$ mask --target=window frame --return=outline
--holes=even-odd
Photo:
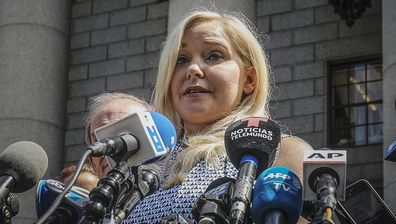
[[[327,117],[326,115],[327,131],[326,140],[328,144],[332,147],[339,148],[353,148],[369,146],[374,145],[382,145],[384,141],[373,143],[369,143],[368,133],[370,125],[376,125],[380,124],[383,125],[384,121],[379,122],[375,122],[369,123],[368,120],[369,113],[368,112],[368,105],[377,103],[383,105],[383,93],[380,100],[378,100],[367,102],[355,103],[351,103],[349,89],[355,83],[351,84],[347,77],[347,83],[342,85],[333,85],[333,80],[334,72],[337,68],[341,68],[343,67],[348,68],[348,77],[350,74],[350,69],[353,64],[363,64],[364,62],[365,67],[364,71],[365,73],[365,77],[364,82],[359,82],[360,84],[364,84],[366,93],[368,92],[367,85],[369,83],[373,83],[381,81],[381,87],[383,87],[383,60],[382,55],[373,55],[369,56],[365,56],[346,59],[336,60],[327,62],[327,95],[326,93],[327,101]],[[334,115],[333,114],[336,108],[346,108],[348,111],[348,116],[350,117],[351,108],[360,106],[365,106],[366,109],[365,114],[365,123],[360,125],[354,125],[349,121],[348,125],[344,127],[351,135],[354,127],[365,127],[365,144],[356,145],[355,142],[351,141],[352,138],[348,139],[348,143],[341,145],[337,145],[331,141],[334,137],[334,131],[338,129],[332,127],[336,122],[332,120]],[[339,87],[346,86],[348,91],[347,102],[345,105],[341,105],[337,106],[333,105],[333,89],[338,86]],[[367,65],[373,62],[377,64],[381,64],[382,72],[382,79],[379,79],[367,81]],[[340,128],[337,130],[342,130]]]

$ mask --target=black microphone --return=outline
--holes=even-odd
[[[212,182],[207,188],[204,194],[199,197],[195,203],[192,210],[193,215],[195,220],[200,224],[228,224],[228,214],[230,210],[231,206],[231,197],[234,191],[234,187],[235,179],[227,177],[222,177]]]
[[[3,202],[2,200],[0,203],[0,223],[11,223],[11,218],[18,214],[20,205],[19,202],[19,200],[16,194],[10,193],[9,194],[5,201]]]
[[[126,162],[122,162],[111,170],[110,170],[106,177],[100,180],[95,188],[90,192],[89,196],[89,200],[83,207],[83,217],[80,221],[85,221],[87,220],[96,223],[101,221],[105,215],[108,209],[111,208],[117,197],[122,190],[123,187],[127,187],[129,190],[133,188],[134,178],[130,171],[130,168]]]
[[[235,122],[228,127],[225,132],[225,146],[227,154],[231,162],[238,170],[238,176],[236,181],[235,188],[232,198],[232,203],[230,215],[230,223],[244,223],[250,204],[251,195],[253,182],[257,175],[256,176],[257,170],[260,174],[265,169],[271,166],[279,153],[280,135],[280,128],[275,122],[265,118],[259,117],[250,117]]]
[[[80,221],[80,223],[84,223],[88,221],[96,223],[100,222],[107,223],[120,223],[143,198],[158,190],[160,183],[159,177],[160,169],[157,165],[152,164],[148,165],[143,165],[139,167],[130,167],[124,162],[109,171],[108,176],[99,181],[97,186],[89,193],[89,201],[83,206],[83,217]]]
[[[8,196],[9,192],[18,193],[24,192],[34,187],[43,176],[48,166],[48,159],[46,154],[42,147],[33,142],[27,141],[21,141],[12,144],[5,149],[0,156],[0,198],[3,202]]]
[[[337,200],[345,200],[346,171],[347,153],[345,150],[313,150],[305,153],[304,158],[303,170],[304,172],[304,200],[307,201],[316,200],[316,212],[313,223],[322,223],[323,221],[332,222],[332,215],[337,204]]]
[[[139,202],[159,189],[160,185],[160,181],[159,176],[161,171],[159,166],[154,164],[150,164],[148,165],[143,165],[138,168],[137,182],[135,183],[136,189],[134,189],[129,193],[121,195],[119,202],[115,208],[114,217],[114,222],[119,223],[134,209]]]
[[[22,193],[34,187],[39,180],[43,177],[48,165],[47,155],[41,146],[33,142],[27,141],[21,141],[12,144],[3,151],[0,156],[0,208],[2,209],[0,222],[5,223],[11,222],[11,218],[19,211],[19,202],[15,195],[9,193]]]

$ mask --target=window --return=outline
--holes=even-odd
[[[344,63],[338,63],[330,64],[329,69],[329,81],[330,85],[329,98],[330,109],[329,113],[330,145],[342,147],[351,147],[382,143],[383,135],[382,126],[383,120],[382,97],[382,81],[383,77],[382,64],[382,60],[377,58]]]

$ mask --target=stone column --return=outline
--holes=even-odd
[[[204,7],[208,9],[212,9],[214,8],[219,10],[224,9],[231,11],[235,11],[242,12],[246,16],[255,24],[256,12],[256,0],[242,0],[244,1],[236,0],[198,0],[200,1],[194,0],[169,0],[169,10],[168,29],[168,33],[171,32],[181,18],[188,12],[192,10],[200,7]]]
[[[393,12],[396,7],[396,1],[392,0],[382,0],[382,20],[383,50],[383,69],[384,73],[383,82],[383,104],[384,106],[383,111],[384,149],[385,149],[394,141],[396,140],[396,110],[395,106],[396,94],[396,25],[396,14]],[[384,164],[384,199],[395,213],[396,210],[396,162],[386,162]]]
[[[0,0],[0,152],[4,150],[7,146],[17,141],[26,140],[34,141],[43,147],[48,154],[49,165],[46,175],[53,177],[57,175],[63,163],[64,128],[67,70],[68,38],[70,10],[70,1],[58,0]],[[36,220],[35,209],[35,188],[18,196],[21,204],[18,216],[13,218],[13,223],[31,223]]]

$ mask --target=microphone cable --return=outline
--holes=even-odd
[[[87,157],[92,154],[93,151],[91,150],[87,150],[83,155],[78,164],[75,172],[72,177],[71,181],[70,182],[65,188],[61,194],[59,194],[51,206],[40,218],[36,223],[37,224],[43,224],[58,207],[62,201],[64,197],[69,191],[72,187],[76,181],[81,171]]]

